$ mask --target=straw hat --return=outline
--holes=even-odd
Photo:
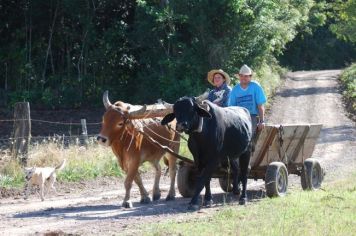
[[[250,67],[248,67],[245,63],[241,68],[239,72],[239,74],[244,75],[252,75],[252,71]]]
[[[228,74],[221,69],[215,69],[210,71],[209,71],[207,76],[207,80],[213,85],[214,85],[213,78],[216,73],[218,73],[222,75],[225,79],[226,84],[229,85],[230,83],[230,78]]]

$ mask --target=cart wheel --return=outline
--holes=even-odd
[[[185,198],[189,198],[193,196],[195,191],[196,179],[196,172],[193,166],[182,164],[179,169],[178,172],[177,179],[177,183],[178,189],[181,195]]]
[[[232,180],[231,178],[227,178],[227,176],[226,176],[219,178],[219,182],[221,189],[225,192],[232,192],[233,187],[232,184]]]
[[[304,165],[301,174],[301,181],[302,189],[305,190],[316,190],[320,188],[324,176],[323,171],[319,162],[319,161],[313,158],[310,158],[304,161]]]
[[[266,193],[268,197],[280,197],[285,195],[287,191],[288,185],[288,172],[286,166],[281,162],[273,162],[268,165],[265,176],[265,181]]]

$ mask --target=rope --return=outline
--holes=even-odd
[[[139,132],[154,144],[166,151],[173,155],[177,158],[185,162],[192,164],[194,164],[194,161],[190,159],[180,155],[176,153],[168,147],[167,146],[163,146],[160,144],[155,140],[151,137],[145,133],[141,131],[137,131]]]
[[[176,143],[180,143],[180,141],[176,141],[168,139],[159,134],[155,132],[150,128],[149,128],[148,124],[146,125],[142,123],[142,121],[137,121],[137,120],[134,122],[141,122],[142,125],[142,128],[146,128],[147,129],[158,137],[170,142]],[[176,130],[175,132],[177,132]]]
[[[180,142],[168,139],[159,134],[158,134],[148,127],[149,123],[146,124],[143,120],[145,119],[141,119],[139,120],[130,120],[132,121],[137,132],[141,133],[141,134],[154,144],[161,148],[167,152],[173,155],[177,158],[185,162],[187,162],[193,164],[195,162],[190,159],[180,155],[177,153],[176,153],[168,147],[166,146],[164,146],[159,143],[154,139],[146,133],[143,130],[143,128],[146,128],[154,134],[159,137],[167,141],[176,143],[180,143]],[[142,129],[142,130],[138,129],[137,127],[139,126],[138,123],[141,125]],[[131,145],[132,139],[129,146],[130,147]],[[159,122],[155,122],[156,124]],[[144,116],[147,117],[148,115]]]

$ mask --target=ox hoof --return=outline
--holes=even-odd
[[[132,208],[133,206],[131,201],[127,201],[122,203],[122,207],[127,208]]]
[[[247,203],[247,199],[245,196],[244,198],[240,198],[239,201],[239,205],[246,205]]]
[[[175,196],[171,196],[169,194],[166,198],[166,201],[171,201],[175,200]]]
[[[204,204],[203,205],[208,208],[212,207],[213,203],[213,200],[208,200],[204,201]]]
[[[201,207],[197,204],[189,204],[188,209],[188,211],[198,211],[200,208]]]
[[[156,201],[160,199],[161,198],[161,194],[160,193],[158,194],[154,194],[153,197],[153,201]]]
[[[142,204],[149,204],[151,201],[152,200],[148,197],[144,197],[146,198],[142,198],[140,202]]]

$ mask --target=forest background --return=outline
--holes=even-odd
[[[182,95],[198,95],[209,86],[206,80],[206,73],[213,68],[222,68],[232,76],[244,64],[250,65],[254,70],[261,83],[269,84],[268,78],[282,73],[284,68],[291,70],[311,70],[344,68],[356,60],[356,0],[339,0],[335,1],[321,0],[218,0],[170,0],[48,0],[0,0],[0,107],[11,108],[15,102],[29,101],[32,108],[46,109],[89,108],[102,106],[101,100],[102,92],[109,89],[111,97],[135,104],[147,104],[155,102],[159,97],[171,103]]]

